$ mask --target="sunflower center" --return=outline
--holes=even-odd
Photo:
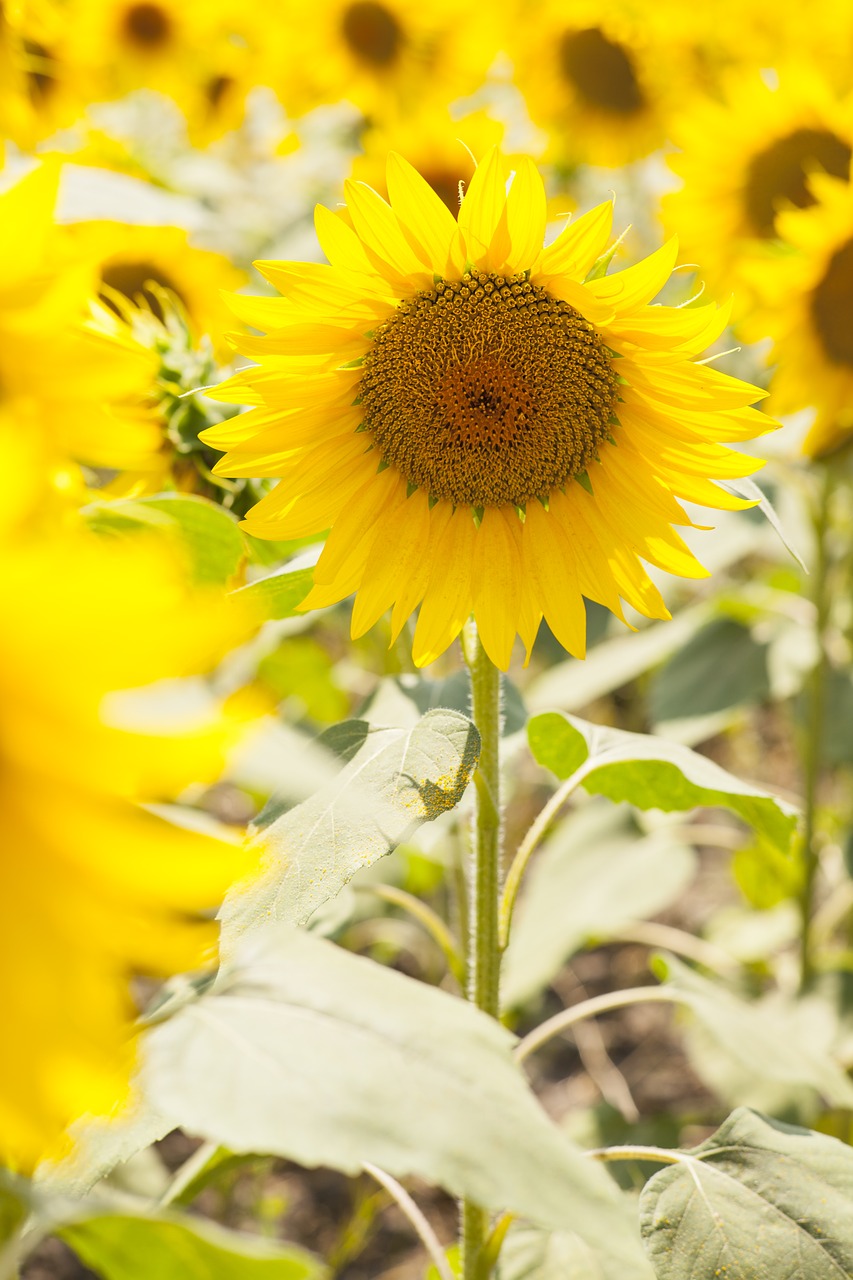
[[[153,283],[176,294],[180,298],[180,291],[169,277],[154,263],[146,261],[119,261],[105,266],[101,273],[102,284],[114,290],[134,302],[141,294],[151,312],[160,320],[164,320],[164,314],[158,295],[149,287]],[[102,301],[113,310],[117,310],[107,295],[102,295]]]
[[[156,3],[140,2],[129,7],[124,16],[123,25],[124,33],[132,43],[147,51],[153,51],[168,42],[172,28],[172,22],[167,12]]]
[[[377,67],[386,67],[395,61],[399,54],[404,41],[404,33],[395,16],[383,5],[372,0],[358,0],[348,6],[344,12],[341,25],[343,37],[353,53],[365,61]]]
[[[473,271],[458,282],[440,282],[406,302],[376,330],[359,389],[365,430],[370,431],[383,461],[433,497],[472,507],[520,505],[546,496],[586,468],[609,433],[618,388],[608,352],[594,327],[575,309],[519,275],[508,277]]]
[[[826,273],[813,292],[811,303],[812,317],[829,360],[853,367],[853,329],[850,319],[853,314],[853,239],[837,251],[830,260]]]
[[[838,178],[848,178],[851,159],[851,146],[827,129],[802,128],[779,140],[753,158],[747,172],[744,194],[745,210],[755,234],[766,239],[774,235],[776,218],[780,204],[789,203],[798,208],[810,207],[816,202],[807,184],[808,175],[817,167]]]
[[[622,45],[611,40],[598,27],[565,32],[560,41],[558,56],[562,73],[589,106],[629,116],[641,110],[645,102],[631,55]]]
[[[37,106],[44,104],[56,88],[57,81],[51,70],[54,62],[48,49],[43,44],[25,38],[23,46],[27,64],[26,75],[31,101]]]

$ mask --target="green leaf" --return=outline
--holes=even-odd
[[[230,1231],[198,1218],[129,1216],[116,1214],[97,1216],[63,1226],[57,1232],[76,1253],[84,1265],[106,1280],[194,1280],[318,1280],[327,1273],[325,1267],[309,1253],[293,1246],[275,1244],[258,1238]]]
[[[101,534],[119,536],[154,528],[175,537],[186,551],[195,580],[201,584],[226,585],[237,571],[246,554],[245,541],[235,518],[218,505],[198,495],[166,494],[153,497],[92,504],[83,510],[91,528]]]
[[[768,1118],[747,1109],[737,1109],[710,1139],[691,1151],[683,1160],[655,1175],[641,1193],[641,1231],[659,1280],[722,1280],[848,1280],[853,1272],[853,1151],[839,1141]]]
[[[579,783],[590,793],[603,795],[616,802],[627,801],[641,809],[686,810],[702,806],[720,806],[732,810],[783,851],[788,849],[798,816],[794,807],[755,785],[740,780],[697,752],[659,737],[627,732],[593,724],[559,712],[549,712],[530,719],[527,732],[534,757],[562,778],[576,774]]]
[[[125,1112],[107,1118],[86,1116],[75,1122],[70,1131],[73,1143],[69,1152],[58,1162],[43,1162],[36,1171],[36,1182],[50,1194],[82,1197],[99,1181],[117,1167],[132,1159],[152,1144],[165,1136],[175,1127],[172,1121],[152,1109],[144,1098],[135,1097]]]
[[[608,1232],[605,1223],[596,1231],[591,1219],[586,1240],[568,1231],[550,1232],[528,1224],[516,1224],[510,1229],[500,1255],[500,1280],[654,1280],[654,1272],[644,1251],[639,1232],[636,1208],[627,1197],[623,1197],[623,1225],[618,1233]]]
[[[309,593],[313,583],[313,569],[306,568],[272,574],[241,587],[230,593],[233,599],[250,604],[259,616],[268,619],[285,619],[295,615],[298,607]]]
[[[621,1225],[619,1193],[608,1176],[557,1130],[538,1105],[511,1053],[516,1037],[467,1002],[350,953],[314,935],[277,925],[242,939],[236,965],[225,969],[212,990],[146,1036],[141,1084],[154,1106],[167,1112],[186,1129],[238,1151],[264,1152],[287,1157],[308,1166],[327,1165],[354,1175],[369,1161],[398,1177],[416,1175],[494,1210],[512,1209],[544,1224],[576,1231],[586,1238],[593,1214],[596,1229],[615,1230]]]
[[[808,568],[802,556],[792,543],[778,515],[769,498],[751,477],[723,480],[721,485],[738,496],[756,503],[758,509],[771,526],[786,549],[807,574]]]
[[[354,746],[353,734],[364,741],[339,774],[307,800],[277,817],[255,836],[262,857],[260,872],[230,891],[222,909],[223,947],[251,926],[277,920],[300,924],[306,922],[320,905],[336,896],[357,871],[374,863],[411,835],[417,827],[454,807],[463,795],[479,757],[479,737],[470,719],[451,710],[434,710],[409,729],[380,729],[355,721],[329,731]]]
[[[565,962],[590,940],[604,941],[628,923],[655,915],[683,893],[695,873],[696,854],[664,830],[643,836],[624,812],[605,804],[589,803],[570,815],[558,828],[535,858],[515,913],[509,945],[504,958],[502,993],[507,1008],[525,1003],[551,981]]]
[[[0,1261],[2,1261],[3,1244],[15,1237],[26,1220],[30,1211],[25,1190],[25,1184],[5,1169],[0,1168]]]
[[[777,1100],[795,1099],[802,1090],[814,1091],[832,1105],[853,1108],[853,1083],[830,1053],[833,1024],[829,1017],[821,1019],[821,1005],[800,1001],[795,1003],[775,995],[751,1002],[717,982],[707,979],[672,956],[657,956],[652,964],[657,974],[682,995],[699,1026],[688,1035],[687,1044],[696,1072],[713,1087],[717,1078],[729,1079],[742,1098],[750,1088],[774,1086]],[[716,1066],[722,1059],[724,1070]]]
[[[650,684],[649,707],[652,719],[657,723],[708,715],[733,707],[766,700],[770,695],[767,647],[754,642],[749,628],[726,616],[713,620],[699,631],[656,672]]]

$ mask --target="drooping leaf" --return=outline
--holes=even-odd
[[[758,509],[768,522],[786,549],[805,572],[809,571],[802,556],[793,544],[774,507],[769,498],[751,477],[727,479],[722,482],[724,488],[727,488],[738,496],[756,503]]]
[[[177,1216],[133,1216],[116,1214],[91,1217],[62,1226],[57,1232],[75,1252],[83,1263],[104,1280],[193,1280],[321,1280],[327,1269],[307,1251],[224,1229],[205,1219]]]
[[[848,1280],[853,1272],[853,1150],[835,1139],[783,1123],[742,1108],[735,1111],[710,1139],[691,1151],[685,1161],[669,1166],[651,1179],[641,1195],[641,1228],[658,1280],[718,1280],[725,1276],[740,1280]]]
[[[604,1223],[597,1232],[591,1219],[585,1239],[569,1231],[550,1232],[526,1223],[515,1224],[510,1229],[500,1254],[500,1280],[654,1280],[654,1272],[643,1248],[635,1206],[626,1195],[623,1199],[623,1223],[620,1232],[608,1231]]]
[[[93,503],[83,510],[89,524],[97,533],[116,536],[154,528],[173,536],[179,541],[187,555],[195,580],[201,584],[225,585],[230,581],[246,555],[245,541],[235,518],[217,504],[199,496],[179,494],[165,494],[154,497]]]
[[[550,982],[566,961],[591,938],[603,941],[630,922],[654,916],[682,893],[695,872],[696,859],[693,850],[664,830],[643,836],[625,813],[604,803],[585,804],[560,825],[534,860],[514,916],[509,945],[504,957],[502,992],[506,1007],[523,1004]]]
[[[347,952],[311,934],[278,925],[249,934],[240,944],[237,964],[222,973],[213,990],[147,1035],[141,1084],[153,1103],[190,1131],[223,1144],[231,1150],[274,1153],[310,1166],[327,1165],[355,1175],[368,1160],[396,1176],[416,1175],[495,1210],[510,1208],[548,1226],[572,1229],[585,1238],[590,1220],[599,1229],[615,1230],[621,1221],[619,1194],[611,1180],[560,1133],[541,1110],[510,1052],[516,1037],[464,1001]]]
[[[699,1024],[702,1034],[696,1044],[697,1052],[691,1055],[698,1073],[703,1076],[703,1046],[710,1040],[714,1053],[709,1058],[709,1066],[718,1058],[727,1059],[735,1067],[742,1091],[747,1089],[751,1080],[787,1087],[789,1091],[812,1090],[834,1106],[853,1107],[853,1083],[830,1053],[829,1036],[805,1035],[807,1008],[801,1011],[790,1001],[780,997],[749,1002],[717,981],[709,980],[674,957],[657,956],[652,964],[656,972],[681,994]]]
[[[795,808],[756,785],[742,781],[707,758],[685,746],[651,735],[636,734],[593,724],[559,712],[548,712],[530,719],[527,732],[534,758],[562,779],[576,773],[579,783],[590,793],[603,795],[616,802],[627,801],[641,809],[686,810],[701,806],[720,806],[730,809],[783,850],[788,850],[797,819]]]
[[[749,628],[727,616],[712,620],[669,658],[653,676],[650,687],[650,713],[655,724],[708,715],[731,707],[763,701],[770,696],[767,646],[756,642]]]
[[[313,583],[313,569],[305,568],[275,573],[238,588],[232,594],[234,599],[251,605],[257,616],[268,619],[285,619],[295,615],[298,607],[308,594]]]
[[[227,948],[236,936],[254,925],[275,920],[304,924],[321,904],[334,897],[357,871],[386,855],[421,824],[454,807],[462,797],[478,760],[479,738],[471,721],[455,711],[439,710],[429,712],[411,729],[379,729],[356,721],[329,731],[339,746],[345,736],[350,749],[361,738],[361,746],[333,779],[307,800],[270,821],[255,835],[263,856],[259,874],[229,892],[222,910],[223,946]],[[274,803],[265,816],[275,815]]]

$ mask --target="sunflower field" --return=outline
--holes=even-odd
[[[849,3],[503,0],[493,7],[421,0],[0,0],[0,838],[0,1280],[851,1280],[853,1260],[853,9]]]

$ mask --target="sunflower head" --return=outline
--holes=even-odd
[[[476,169],[456,218],[412,167],[392,152],[386,169],[390,205],[363,183],[346,186],[350,223],[319,208],[316,228],[330,265],[260,263],[259,268],[286,296],[281,299],[233,299],[238,315],[268,336],[234,339],[240,352],[261,361],[223,385],[218,394],[253,406],[247,414],[203,434],[206,441],[229,452],[216,467],[222,474],[280,476],[279,485],[247,515],[246,527],[260,537],[285,538],[331,529],[305,608],[327,605],[356,591],[353,632],[360,635],[390,607],[394,635],[419,605],[413,656],[427,664],[450,644],[473,611],[489,656],[505,669],[517,633],[529,652],[543,615],[567,650],[584,653],[584,595],[623,615],[622,600],[651,617],[669,616],[643,562],[690,577],[705,573],[672,526],[690,524],[679,498],[732,509],[744,504],[713,482],[747,474],[761,465],[720,443],[747,438],[774,425],[748,406],[763,393],[694,360],[725,326],[727,314],[712,305],[685,309],[648,305],[665,283],[675,262],[675,243],[612,277],[602,273],[613,212],[609,202],[586,213],[545,247],[545,190],[533,162],[522,157],[509,184],[504,158],[493,148]]]

